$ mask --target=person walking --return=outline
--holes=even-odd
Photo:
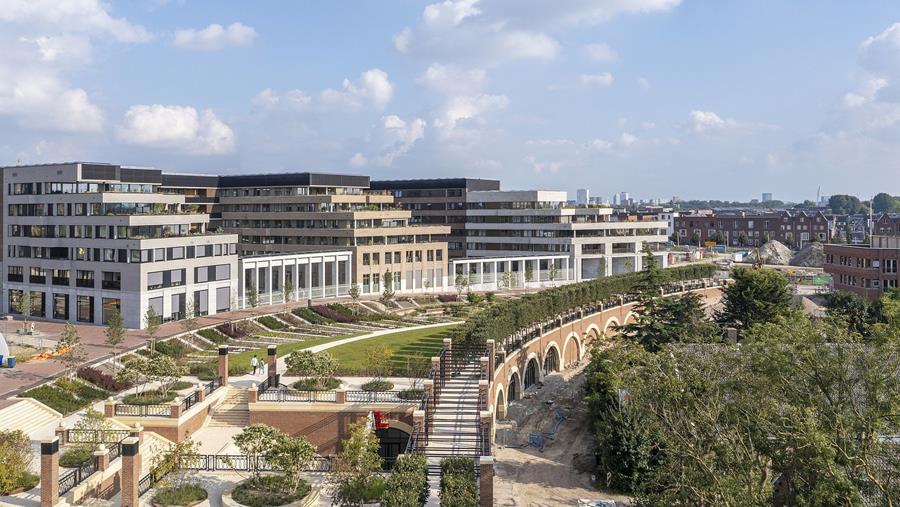
[[[253,371],[252,373],[254,376],[257,375],[257,371],[259,366],[259,361],[255,355],[251,358],[250,364],[251,366]]]

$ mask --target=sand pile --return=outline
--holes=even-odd
[[[792,258],[792,253],[790,249],[778,241],[772,240],[759,248],[759,254],[762,259],[762,264],[779,265],[788,265]],[[752,250],[745,258],[745,262],[754,263],[756,260],[756,251]]]
[[[822,267],[825,261],[824,246],[821,242],[812,242],[803,247],[790,261],[791,265],[803,267]]]

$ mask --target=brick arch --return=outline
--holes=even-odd
[[[636,319],[636,315],[633,311],[629,311],[623,321],[622,325],[626,325],[635,321]]]
[[[414,428],[410,425],[402,421],[398,420],[392,420],[389,424],[389,428],[396,429],[405,432],[411,436],[414,432]]]
[[[545,375],[562,370],[563,365],[563,357],[558,346],[555,341],[551,341],[544,350],[543,358],[544,356],[543,374]],[[555,353],[555,369],[553,369],[553,358]]]
[[[507,414],[507,409],[506,392],[504,386],[500,385],[501,386],[497,386],[493,407],[496,419],[501,420],[505,419]]]
[[[566,338],[563,349],[562,361],[563,367],[567,367],[581,360],[583,355],[582,350],[582,344],[580,339],[577,334],[573,333]]]
[[[607,337],[615,335],[617,332],[616,327],[621,325],[617,317],[611,315],[606,321],[603,327],[603,335],[607,336]]]
[[[591,323],[584,332],[584,340],[585,344],[592,342],[597,340],[604,335],[599,326],[595,323]]]
[[[543,380],[544,374],[540,359],[536,352],[532,352],[527,355],[525,362],[525,370],[522,379],[522,386],[525,388],[529,387]],[[534,366],[534,375],[533,382],[526,386],[527,378],[529,375],[529,368],[533,362]]]
[[[522,379],[517,365],[510,368],[505,385],[511,387],[506,389],[507,397],[507,404],[510,402],[521,398],[524,387],[522,383]]]

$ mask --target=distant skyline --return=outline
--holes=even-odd
[[[900,3],[882,0],[860,3],[837,1],[553,0],[480,0],[288,2],[275,0],[256,3],[204,0],[0,0],[0,165],[80,160],[156,166],[167,171],[217,173],[312,171],[365,174],[378,179],[468,176],[500,179],[504,189],[565,189],[573,199],[577,188],[589,188],[594,197],[627,191],[637,198],[750,200],[771,191],[778,200],[814,200],[818,186],[824,196],[845,192],[867,198],[878,192],[900,193]]]

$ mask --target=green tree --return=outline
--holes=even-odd
[[[289,303],[293,300],[294,296],[293,285],[292,280],[285,273],[285,277],[283,281],[283,296],[285,304]]]
[[[482,299],[481,295],[475,292],[474,293],[471,289],[467,291],[467,301],[471,304],[476,305],[480,303]]]
[[[747,246],[749,243],[749,239],[746,233],[742,231],[742,232],[739,233],[738,242],[740,246]]]
[[[159,389],[163,395],[167,395],[173,384],[179,380],[182,375],[186,373],[184,368],[179,365],[172,357],[160,354],[152,358],[138,357],[128,362],[125,366],[117,375],[117,379],[137,385],[136,391],[139,396],[143,395],[146,386],[151,383],[159,384]]]
[[[378,453],[380,445],[377,435],[367,426],[365,421],[360,421],[350,426],[348,438],[342,441],[340,453],[336,457],[333,469],[336,485],[333,496],[333,500],[336,505],[347,506],[353,506],[369,501],[378,501],[383,493],[383,481],[379,475],[382,467],[382,460]]]
[[[358,284],[354,282],[350,285],[348,293],[354,303],[353,308],[354,316],[358,313],[359,300],[360,296],[360,289]]]
[[[259,462],[261,458],[268,458],[276,444],[283,434],[280,430],[263,424],[252,424],[244,429],[233,438],[234,443],[242,453],[246,455],[254,462]],[[258,481],[260,476],[260,471],[255,466],[252,470],[253,479]]]
[[[460,299],[463,291],[465,291],[469,284],[469,280],[467,276],[461,273],[456,275],[455,280],[455,286],[457,293],[457,299]]]
[[[534,271],[532,263],[526,261],[525,264],[524,276],[525,282],[529,283],[534,281]]]
[[[116,365],[119,345],[124,342],[126,331],[122,317],[118,307],[116,307],[113,311],[108,320],[105,332],[106,337],[105,342],[113,348],[113,365],[114,369],[118,369]]]
[[[72,376],[75,370],[79,366],[87,359],[87,355],[76,327],[70,323],[66,323],[55,348],[54,359],[62,364],[66,370],[66,376]]]
[[[369,373],[374,379],[379,380],[383,378],[390,373],[392,366],[393,350],[386,344],[380,345],[372,345],[366,348],[366,359],[367,369]]]
[[[161,316],[157,313],[152,305],[148,305],[147,309],[144,316],[145,327],[145,331],[148,337],[151,353],[155,353],[156,337],[158,334],[161,322]]]
[[[255,284],[251,284],[251,285],[247,291],[246,297],[246,301],[247,305],[251,308],[256,308],[259,304],[259,293]]]
[[[267,456],[268,463],[275,469],[285,474],[286,481],[289,486],[288,492],[294,494],[306,483],[304,476],[310,462],[315,457],[317,449],[306,437],[294,437],[284,434],[276,438]]]
[[[711,343],[719,340],[720,331],[717,325],[706,318],[702,300],[696,293],[687,293],[680,296],[657,296],[641,300],[637,306],[635,320],[621,328],[622,335],[640,344],[649,351],[654,352],[660,349],[666,343]]]
[[[427,457],[421,454],[401,454],[395,464],[387,481],[384,494],[381,500],[382,507],[420,507],[425,505],[428,493],[427,466]]]
[[[395,293],[393,285],[393,276],[392,271],[388,270],[383,273],[383,282],[384,286],[382,294],[382,299],[385,301],[389,301],[393,298]]]
[[[187,466],[196,460],[199,454],[199,444],[190,438],[186,438],[179,442],[170,443],[165,449],[152,455],[151,468],[161,480],[155,487],[158,489],[163,488],[180,488],[187,485],[197,483],[196,475],[189,472]]]
[[[186,333],[190,333],[198,328],[198,312],[196,304],[193,300],[188,300],[185,306],[185,314],[183,318],[180,322],[181,327]]]
[[[728,326],[740,329],[748,329],[754,324],[766,322],[771,319],[787,314],[790,309],[791,296],[787,288],[788,283],[786,278],[776,271],[764,269],[751,269],[744,267],[738,267],[732,271],[732,277],[734,281],[725,288],[722,303],[722,308],[716,315],[716,321],[723,326]]]
[[[0,496],[9,494],[18,488],[26,481],[22,480],[30,475],[28,470],[33,459],[31,442],[27,434],[20,430],[0,430]]]
[[[868,209],[859,199],[858,197],[844,194],[838,194],[830,196],[829,200],[829,208],[831,208],[832,212],[838,214],[852,214],[867,213]]]
[[[551,262],[550,267],[548,271],[548,277],[551,282],[555,281],[557,276],[558,276],[558,268],[557,268],[555,260],[553,261],[549,261]]]
[[[301,377],[314,379],[318,388],[323,389],[326,385],[327,381],[332,378],[337,366],[336,362],[332,356],[327,352],[314,353],[308,350],[299,350],[291,353],[285,359],[287,370],[290,374],[296,375]]]
[[[23,319],[23,332],[28,333],[28,318],[30,317],[32,310],[32,300],[30,291],[24,290],[18,290],[18,297],[14,304],[15,311],[21,315]]]
[[[866,300],[853,293],[844,291],[825,294],[826,307],[829,317],[842,320],[853,330],[863,335],[868,335],[870,326],[874,324],[874,320],[873,310]]]
[[[874,213],[891,213],[900,212],[900,199],[883,192],[875,195],[872,201],[872,208]]]

